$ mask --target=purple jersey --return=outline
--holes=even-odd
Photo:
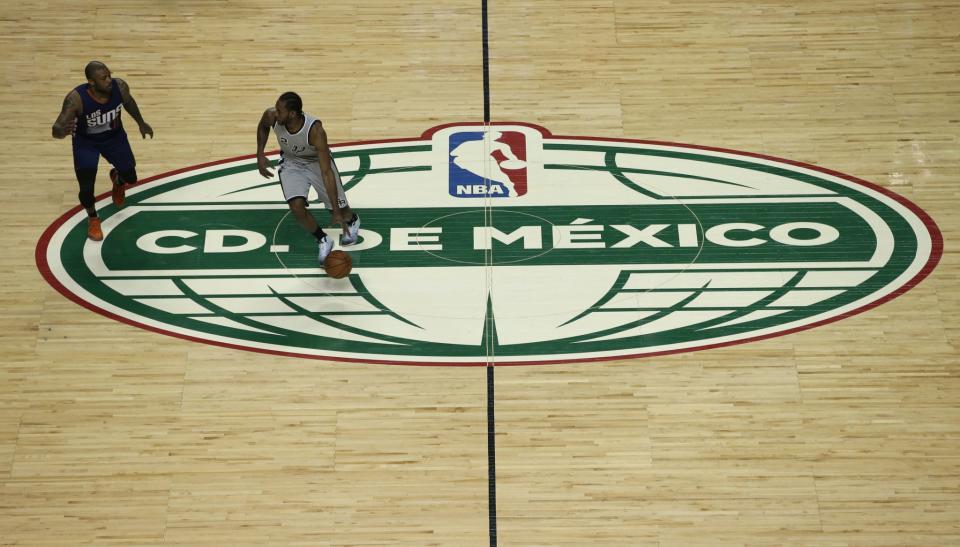
[[[88,84],[82,84],[75,88],[82,101],[82,110],[78,117],[75,135],[100,140],[110,138],[122,130],[121,116],[122,104],[122,98],[119,86],[114,79],[109,98],[106,103],[99,103],[89,92]]]

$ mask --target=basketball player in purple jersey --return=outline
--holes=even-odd
[[[125,196],[124,185],[133,184],[137,181],[136,162],[121,120],[121,111],[125,108],[139,125],[139,131],[144,139],[149,134],[153,139],[153,129],[144,120],[126,82],[120,79],[113,79],[107,66],[100,61],[90,61],[85,68],[86,83],[78,86],[67,94],[60,114],[52,128],[52,136],[60,140],[72,134],[74,167],[79,186],[79,201],[88,213],[88,237],[97,242],[104,238],[95,206],[94,188],[99,160],[101,154],[113,167],[110,172],[113,202],[118,207],[122,207]]]

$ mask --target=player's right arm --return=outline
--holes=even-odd
[[[256,153],[258,169],[261,175],[266,178],[271,178],[273,174],[269,166],[269,162],[265,155],[265,149],[270,130],[276,122],[276,109],[271,107],[265,110],[258,125],[257,132],[257,153]]]
[[[82,102],[80,97],[76,90],[71,90],[67,95],[64,100],[61,112],[52,127],[52,136],[58,139],[62,139],[69,135],[71,135],[76,127],[77,117],[82,113]]]

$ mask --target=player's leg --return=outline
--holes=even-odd
[[[320,228],[315,218],[309,211],[305,198],[301,196],[291,198],[287,201],[290,211],[300,226],[309,233],[315,234]]]
[[[322,264],[333,247],[333,240],[321,228],[314,217],[307,209],[307,200],[309,189],[311,185],[311,172],[291,164],[287,164],[282,166],[278,172],[284,197],[292,214],[300,226],[315,237],[318,242],[318,259]]]
[[[96,148],[88,141],[79,137],[73,137],[73,154],[75,174],[79,185],[78,200],[88,214],[88,237],[95,241],[100,241],[103,237],[101,226],[95,206],[95,195],[94,190],[98,164],[100,155]]]
[[[346,232],[341,237],[340,241],[341,245],[350,245],[357,242],[360,225],[360,220],[358,215],[352,211],[346,196],[341,177],[336,165],[331,156],[331,167],[334,173],[337,193],[337,203],[341,211],[342,217],[348,219],[346,223]],[[317,183],[314,185],[319,198],[332,216],[332,203],[322,182],[319,166],[316,166],[316,170]]]
[[[103,236],[99,218],[95,208],[95,198],[94,189],[97,172],[97,168],[91,168],[75,169],[75,173],[79,184],[78,200],[85,209],[88,215],[88,229],[87,234],[90,239],[96,241],[102,240]]]
[[[117,136],[99,145],[100,151],[104,157],[113,167],[110,172],[110,177],[112,184],[112,196],[114,204],[118,207],[122,207],[125,200],[124,185],[131,185],[137,182],[136,161],[126,133],[122,130]]]

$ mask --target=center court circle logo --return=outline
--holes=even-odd
[[[866,182],[822,168],[745,152],[670,143],[551,135],[545,128],[523,123],[461,124],[434,127],[418,138],[338,145],[332,150],[351,200],[364,219],[359,243],[349,247],[355,268],[347,279],[329,279],[316,264],[316,243],[289,215],[276,180],[264,182],[250,156],[160,174],[127,192],[127,207],[117,210],[105,195],[98,203],[105,239],[99,243],[86,239],[85,213],[77,206],[47,228],[37,247],[37,264],[49,283],[74,301],[114,319],[182,338],[254,351],[333,360],[415,364],[526,364],[640,357],[716,347],[776,336],[827,323],[871,308],[905,292],[933,270],[942,252],[942,238],[933,220],[906,199]]]

